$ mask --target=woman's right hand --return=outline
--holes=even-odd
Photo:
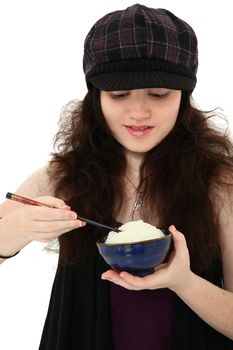
[[[6,228],[9,233],[14,233],[14,237],[19,236],[17,237],[29,242],[34,240],[41,242],[47,242],[58,237],[58,236],[71,230],[85,225],[85,223],[77,219],[77,214],[70,209],[63,200],[50,196],[45,196],[34,198],[33,199],[52,206],[56,208],[51,208],[44,206],[21,205],[16,209],[12,211],[2,218],[1,223]]]

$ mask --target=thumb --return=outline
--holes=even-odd
[[[184,245],[185,244],[186,246],[186,241],[184,235],[179,231],[178,231],[174,225],[170,225],[169,228],[169,232],[173,233],[172,234],[172,236],[174,243],[175,249],[177,249],[180,245]]]

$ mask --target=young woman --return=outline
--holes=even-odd
[[[91,29],[86,38],[84,48],[84,69],[88,91],[83,101],[73,105],[62,122],[56,140],[58,148],[47,167],[33,174],[17,191],[21,195],[39,200],[56,208],[26,206],[9,200],[2,204],[0,210],[0,252],[3,259],[11,257],[33,240],[46,241],[58,238],[60,244],[59,261],[48,312],[39,350],[90,349],[113,350],[138,349],[177,349],[182,350],[233,349],[233,221],[232,217],[233,185],[233,146],[227,134],[223,134],[211,124],[210,113],[205,113],[197,109],[192,102],[191,95],[196,83],[197,59],[197,40],[194,32],[190,26],[167,10],[150,8],[137,4],[122,11],[116,11],[101,18]],[[106,224],[118,224],[141,218],[158,227],[166,227],[172,234],[174,248],[167,262],[145,277],[137,277],[125,272],[120,273],[109,268],[98,253],[95,240],[106,234],[106,230],[92,227],[77,219],[77,213]]]

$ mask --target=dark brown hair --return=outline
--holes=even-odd
[[[155,211],[159,218],[157,226],[166,228],[173,223],[178,229],[185,234],[191,258],[191,266],[197,271],[205,270],[214,260],[220,257],[220,226],[217,208],[219,188],[230,186],[233,170],[233,147],[229,136],[212,125],[210,121],[214,113],[203,112],[193,106],[190,95],[184,91],[181,100],[180,109],[175,127],[160,144],[146,154],[141,170],[141,188],[144,194],[144,199],[142,209],[142,217],[145,221],[149,221]],[[88,92],[83,101],[63,113],[60,129],[56,136],[55,141],[57,152],[53,153],[49,169],[49,173],[54,184],[55,195],[65,200],[75,210],[81,215],[106,224],[111,224],[115,213],[123,201],[123,192],[122,177],[125,173],[126,167],[126,161],[123,148],[112,136],[105,122],[100,104],[100,95],[98,89],[92,88]],[[95,249],[95,242],[99,237],[107,234],[107,231],[88,226],[63,234],[59,239],[60,245],[60,260],[65,263],[82,262],[89,252]]]

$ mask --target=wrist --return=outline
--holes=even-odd
[[[28,237],[23,234],[19,232],[17,232],[17,227],[14,226],[10,223],[9,225],[8,215],[3,217],[0,220],[0,248],[1,246],[0,257],[2,259],[8,259],[13,257],[17,255],[21,249],[28,245],[31,241]]]
[[[196,275],[190,270],[189,269],[189,273],[185,275],[185,279],[184,277],[182,283],[179,283],[177,284],[173,287],[170,289],[174,292],[181,298],[185,295],[188,294],[195,284]]]

